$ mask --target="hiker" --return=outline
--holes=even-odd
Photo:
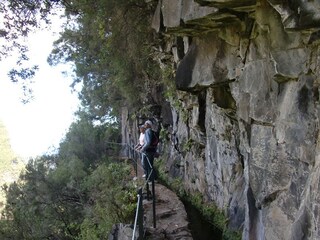
[[[138,151],[139,153],[144,144],[145,131],[145,127],[144,125],[140,125],[139,130],[140,132],[139,139],[137,144],[134,148],[134,150]],[[144,168],[143,158],[143,154],[141,152],[140,154],[140,158],[142,167]]]
[[[139,130],[140,132],[138,144],[133,148],[138,151],[141,150],[141,149],[144,144],[145,127],[144,125],[140,125]]]
[[[152,122],[149,120],[147,120],[144,125],[146,130],[145,131],[144,144],[142,148],[141,147],[143,165],[144,169],[144,177],[148,178],[148,176],[151,172],[151,170],[153,167],[154,156],[156,152],[157,148],[156,149],[157,140],[155,144],[153,141],[155,140],[156,136],[153,130],[152,129]],[[153,170],[149,180],[153,180],[155,176],[155,171]]]

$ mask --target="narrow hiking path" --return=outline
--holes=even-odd
[[[188,226],[189,224],[186,211],[184,206],[176,194],[161,184],[155,183],[156,209],[156,228],[153,227],[153,215],[152,200],[143,200],[144,213],[145,219],[146,239],[158,240],[173,239],[180,239],[189,240],[193,239],[190,230]]]

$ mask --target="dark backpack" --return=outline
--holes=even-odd
[[[158,134],[154,131],[152,129],[152,138],[150,146],[152,148],[157,148],[158,142],[159,144],[159,139]]]

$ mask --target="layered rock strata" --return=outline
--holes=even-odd
[[[176,67],[176,95],[169,99],[172,107],[172,118],[166,121],[173,125],[165,129],[170,132],[171,141],[165,146],[163,157],[166,161],[167,171],[172,178],[182,177],[185,189],[191,193],[200,192],[207,203],[213,203],[223,211],[229,220],[228,228],[242,232],[243,239],[320,239],[319,189],[320,167],[319,102],[320,68],[320,5],[319,1],[235,0],[160,0],[151,25],[159,34],[170,37],[159,50],[171,55]]]

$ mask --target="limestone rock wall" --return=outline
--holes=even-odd
[[[242,231],[244,239],[320,239],[320,216],[319,212],[320,172],[319,99],[320,73],[320,2],[299,0],[286,1],[272,0],[160,0],[151,25],[159,34],[170,37],[161,51],[171,54],[176,67],[176,78],[177,94],[170,99],[172,114],[172,125],[169,129],[171,141],[164,147],[167,170],[171,177],[181,177],[188,192],[201,192],[207,202],[214,202],[229,217],[229,228]]]

